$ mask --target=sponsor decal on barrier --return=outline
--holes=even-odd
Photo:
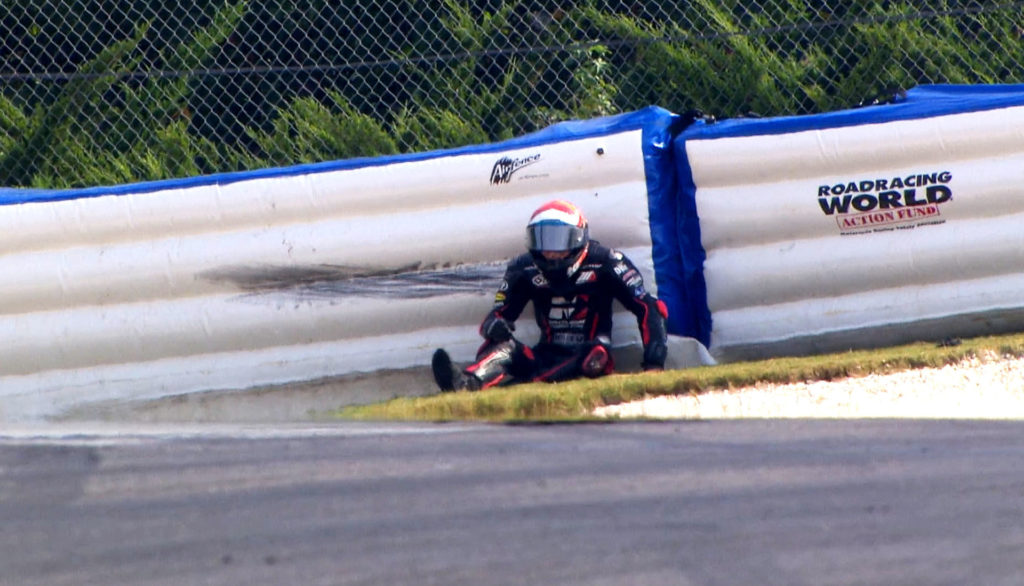
[[[834,217],[841,234],[847,235],[899,230],[944,223],[945,219],[941,218],[941,206],[953,199],[952,174],[948,170],[880,179],[861,179],[818,186],[818,203],[824,215]]]
[[[502,157],[495,162],[492,168],[490,179],[491,184],[497,185],[510,183],[514,174],[525,167],[535,164],[541,160],[541,153],[531,155],[519,158],[515,158],[507,156]]]

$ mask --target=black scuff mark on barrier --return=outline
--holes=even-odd
[[[420,263],[395,268],[373,267],[358,267],[335,265],[287,266],[264,265],[227,267],[204,272],[198,276],[209,281],[230,283],[247,293],[243,296],[250,300],[272,294],[275,300],[311,301],[350,298],[420,299],[462,293],[489,294],[496,290],[505,269],[505,262],[458,265],[424,269]]]
[[[359,278],[374,278],[416,271],[422,267],[419,263],[395,268],[373,267],[360,267],[324,264],[303,266],[295,265],[282,266],[265,264],[261,265],[235,266],[215,269],[201,273],[198,277],[210,281],[231,283],[243,290],[252,292],[280,290],[325,282],[340,281]]]

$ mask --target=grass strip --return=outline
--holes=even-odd
[[[481,392],[457,392],[410,398],[399,398],[380,403],[346,407],[329,414],[340,419],[364,420],[533,422],[605,420],[590,415],[596,407],[667,395],[698,394],[713,390],[735,389],[762,383],[790,383],[834,380],[871,374],[887,374],[914,369],[937,368],[975,358],[983,360],[1024,357],[1024,333],[959,340],[953,345],[922,342],[880,349],[851,351],[800,357],[782,357],[658,372],[613,375],[597,379],[584,379],[555,384],[535,383],[492,389]]]

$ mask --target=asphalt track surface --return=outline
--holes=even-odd
[[[1024,422],[882,420],[747,420],[695,422],[552,425],[418,425],[334,424],[275,426],[0,428],[0,585],[167,585],[466,584],[671,585],[1018,584],[1024,575]]]

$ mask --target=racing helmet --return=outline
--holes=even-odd
[[[534,211],[527,226],[526,245],[536,265],[548,279],[558,281],[572,276],[576,273],[587,253],[589,240],[589,230],[587,220],[579,209],[572,203],[562,200],[553,200],[541,206]],[[550,259],[544,257],[542,252],[564,252],[568,253],[564,258]]]

